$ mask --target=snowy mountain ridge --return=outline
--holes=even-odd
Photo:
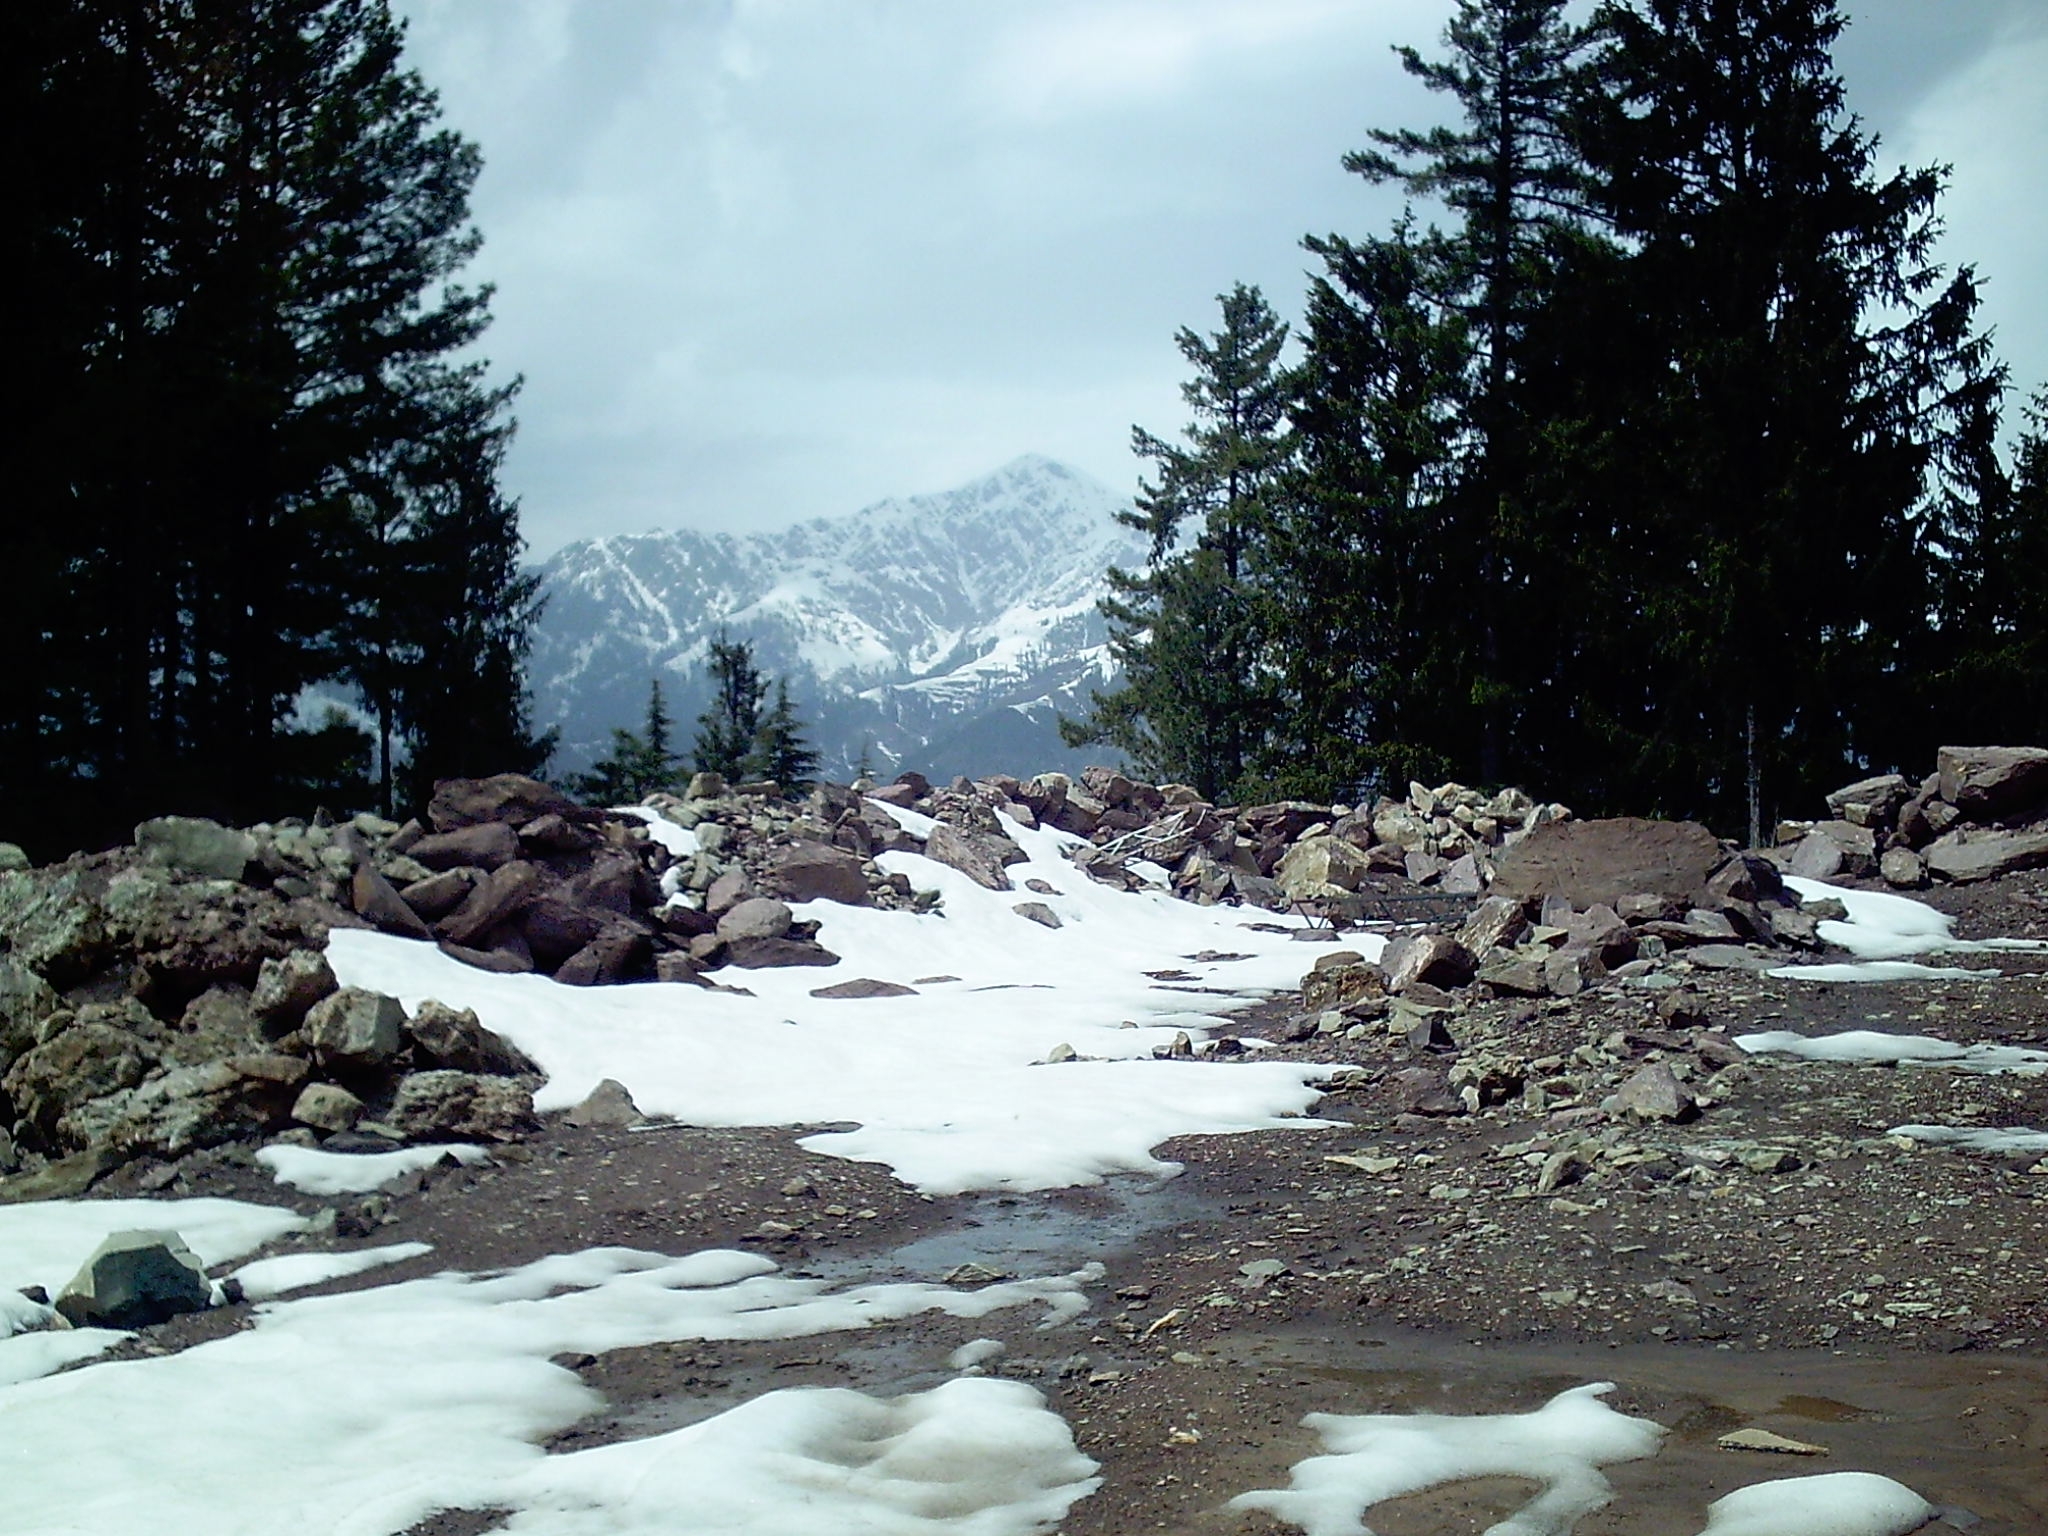
[[[638,726],[651,676],[660,678],[686,744],[689,723],[709,698],[702,672],[718,632],[751,642],[763,670],[786,679],[830,772],[850,770],[865,751],[875,768],[916,767],[928,773],[1030,771],[1069,763],[1054,726],[1058,712],[1075,713],[1110,674],[1105,628],[1096,607],[1110,566],[1142,562],[1145,540],[1114,518],[1130,501],[1081,473],[1043,456],[1028,455],[954,490],[886,500],[846,516],[816,518],[776,532],[736,535],[682,529],[588,539],[565,547],[540,568],[547,600],[530,661],[536,719],[562,730],[556,771],[585,766],[604,749],[612,726]]]

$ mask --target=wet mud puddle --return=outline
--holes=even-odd
[[[2048,1530],[2048,1362],[2033,1354],[1856,1355],[1809,1352],[1732,1351],[1667,1345],[1610,1347],[1540,1343],[1485,1347],[1423,1337],[1359,1337],[1293,1330],[1236,1337],[1217,1353],[1217,1364],[1284,1386],[1281,1396],[1307,1413],[1526,1413],[1560,1390],[1598,1380],[1617,1384],[1607,1401],[1620,1412],[1653,1419],[1672,1431],[1656,1457],[1604,1469],[1616,1492],[1612,1505],[1580,1522],[1576,1536],[1697,1536],[1708,1504],[1736,1488],[1771,1479],[1838,1471],[1873,1471],[1905,1483],[1945,1511],[1929,1534],[1965,1529],[1977,1536],[2039,1536]],[[1439,1536],[1482,1531],[1526,1502],[1534,1487],[1511,1479],[1485,1479],[1375,1506],[1368,1521],[1378,1536]],[[1725,1449],[1720,1437],[1741,1429],[1761,1429],[1814,1449],[1818,1454],[1778,1454]]]

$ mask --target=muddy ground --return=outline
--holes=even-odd
[[[2048,1533],[2048,1160],[1917,1148],[1884,1133],[1905,1123],[2048,1129],[2048,1076],[1970,1075],[1946,1068],[1849,1066],[1730,1054],[1658,1012],[1667,991],[1608,985],[1569,1000],[1480,1002],[1443,1018],[1450,1044],[1419,1047],[1379,1026],[1287,1045],[1299,1000],[1269,999],[1230,1026],[1272,1054],[1347,1064],[1312,1129],[1178,1140],[1159,1152],[1184,1166],[1178,1178],[1035,1195],[923,1198],[874,1168],[804,1152],[794,1130],[576,1130],[559,1123],[480,1168],[437,1170],[388,1195],[321,1200],[280,1190],[236,1152],[189,1158],[163,1192],[231,1195],[335,1211],[345,1246],[426,1240],[433,1254],[337,1287],[451,1268],[482,1270],[603,1243],[676,1253],[734,1245],[831,1282],[1059,1274],[1099,1260],[1091,1312],[1049,1332],[1023,1307],[971,1322],[935,1317],[784,1343],[677,1344],[567,1360],[609,1405],[553,1442],[575,1448],[677,1428],[773,1388],[831,1384],[886,1395],[937,1385],[956,1346],[986,1336],[1006,1346],[990,1369],[1038,1387],[1102,1468],[1103,1488],[1071,1510],[1067,1536],[1160,1531],[1246,1536],[1292,1528],[1223,1506],[1232,1493],[1286,1485],[1289,1466],[1319,1449],[1305,1413],[1527,1411],[1566,1386],[1612,1380],[1612,1404],[1674,1431],[1656,1459],[1610,1469],[1617,1500],[1578,1526],[1582,1536],[1694,1536],[1712,1499],[1744,1484],[1813,1471],[1878,1470],[1948,1507],[1944,1525],[1992,1536]],[[1997,966],[1999,978],[1834,986],[1670,967],[1697,995],[1708,1035],[1866,1028],[2048,1049],[2048,955],[2012,953],[1960,963]],[[1489,1479],[1375,1507],[1369,1521],[1380,1536],[1477,1534],[1525,1501],[1532,1485]],[[1963,937],[2048,937],[2048,879],[2036,873],[1929,897],[1958,916]],[[1661,1059],[1707,1102],[1682,1123],[1617,1121],[1599,1106],[1626,1074]],[[1414,1114],[1413,1075],[1465,1064],[1478,1112]],[[136,1348],[169,1349],[249,1323],[240,1306],[165,1325]],[[1722,1450],[1717,1437],[1760,1426],[1825,1451],[1812,1458]],[[416,1529],[425,1536],[492,1530],[489,1512],[450,1512]],[[135,1193],[136,1169],[99,1192]]]

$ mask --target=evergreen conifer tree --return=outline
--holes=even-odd
[[[1469,687],[1474,664],[1473,561],[1460,527],[1472,346],[1466,318],[1434,296],[1435,254],[1405,220],[1388,238],[1369,240],[1311,239],[1306,244],[1326,265],[1310,286],[1296,417],[1300,438],[1299,472],[1269,555],[1279,631],[1286,634],[1276,732],[1276,787],[1291,795],[1320,798],[1402,789],[1410,778],[1438,779],[1478,751]]]
[[[671,748],[672,724],[658,677],[650,681],[649,700],[641,730],[637,733],[623,728],[613,728],[611,752],[586,773],[572,776],[567,785],[571,793],[587,803],[602,805],[633,805],[655,792],[673,787],[681,759]]]
[[[718,773],[733,781],[747,777],[761,725],[766,683],[754,661],[750,643],[731,640],[722,632],[712,642],[707,668],[713,692],[712,702],[700,716],[693,749],[696,771]]]
[[[1257,289],[1240,284],[1221,298],[1222,328],[1207,339],[1183,328],[1175,342],[1195,371],[1181,391],[1194,416],[1178,446],[1134,427],[1133,450],[1155,466],[1132,511],[1119,519],[1149,535],[1151,556],[1144,572],[1110,571],[1112,594],[1101,606],[1111,625],[1111,651],[1124,672],[1120,688],[1093,696],[1088,717],[1060,724],[1069,745],[1105,743],[1122,750],[1141,774],[1191,784],[1208,797],[1230,799],[1248,790],[1267,741],[1272,663],[1265,601],[1255,579],[1294,445],[1287,417],[1292,382],[1280,359],[1288,333]]]
[[[809,742],[790,696],[786,679],[776,680],[772,702],[759,723],[749,764],[751,775],[778,783],[786,794],[807,786],[815,777],[821,758]]]
[[[1926,637],[1954,446],[1965,427],[1994,415],[2002,378],[1974,324],[1977,285],[1968,269],[1946,277],[1931,259],[1939,170],[1874,174],[1876,146],[1848,113],[1830,50],[1844,23],[1833,0],[1648,0],[1602,9],[1611,93],[1587,140],[1603,215],[1630,252],[1603,326],[1627,336],[1617,350],[1637,362],[1616,451],[1634,504],[1637,591],[1625,598],[1658,665],[1655,693],[1613,707],[1622,729],[1665,742],[1678,781],[1634,785],[1633,798],[1751,832],[1871,763],[1925,752],[1902,671]]]
[[[400,671],[439,665],[444,686],[499,689],[498,715],[520,713],[519,655],[533,595],[502,550],[516,543],[515,512],[499,499],[483,554],[453,538],[411,541],[412,526],[435,516],[408,460],[437,458],[436,487],[462,487],[475,533],[502,428],[491,422],[507,399],[449,356],[476,341],[487,321],[487,293],[452,281],[477,246],[466,203],[479,164],[473,148],[439,125],[435,96],[401,61],[402,33],[383,0],[253,0],[241,5],[59,0],[10,33],[15,142],[45,144],[0,246],[39,301],[23,338],[38,375],[35,407],[10,421],[28,566],[51,578],[19,627],[46,665],[0,697],[0,789],[10,806],[61,805],[99,821],[86,838],[170,807],[241,817],[278,812],[307,776],[326,732],[293,743],[292,714],[307,684],[357,675],[365,610],[390,600],[394,550],[456,562],[447,583],[487,606],[493,652],[429,653],[388,629],[379,667],[361,669],[373,706],[416,752],[442,753],[394,724]],[[477,707],[449,710],[451,732],[476,729]]]
[[[1475,372],[1463,408],[1471,439],[1460,447],[1460,490],[1442,501],[1435,536],[1461,545],[1468,556],[1456,578],[1467,595],[1457,638],[1467,648],[1439,700],[1446,713],[1471,713],[1477,754],[1467,759],[1460,731],[1449,719],[1430,733],[1484,783],[1501,781],[1523,701],[1545,672],[1541,638],[1519,609],[1531,581],[1542,513],[1527,496],[1543,424],[1525,410],[1523,349],[1527,328],[1551,297],[1557,253],[1578,235],[1588,180],[1571,123],[1576,101],[1588,78],[1589,33],[1566,20],[1567,0],[1460,0],[1443,36],[1444,57],[1426,60],[1415,48],[1399,48],[1404,68],[1431,90],[1455,99],[1463,121],[1429,130],[1374,130],[1371,149],[1346,155],[1345,167],[1373,182],[1397,182],[1412,195],[1440,200],[1459,221],[1450,231],[1433,231],[1405,258],[1415,271],[1419,299],[1465,317]],[[1330,260],[1346,245],[1334,236],[1310,246]]]

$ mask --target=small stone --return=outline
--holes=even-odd
[[[134,843],[146,858],[162,866],[205,879],[241,880],[248,864],[257,856],[257,846],[254,837],[204,818],[168,816],[145,822],[135,828]]]
[[[357,988],[345,988],[317,1002],[306,1015],[303,1032],[307,1042],[321,1061],[346,1068],[370,1068],[389,1060],[400,1048],[405,1017],[403,1005],[394,997]]]
[[[567,1112],[565,1119],[569,1125],[581,1127],[622,1127],[642,1123],[645,1118],[624,1085],[613,1079],[608,1078],[600,1081],[580,1103]]]
[[[1650,1062],[1639,1068],[1625,1080],[1611,1102],[1612,1112],[1639,1119],[1673,1121],[1684,1119],[1696,1112],[1696,1105],[1690,1093],[1678,1081],[1668,1065],[1662,1062]]]
[[[816,998],[846,1000],[916,996],[915,988],[894,982],[869,978],[856,978],[851,980],[811,990],[809,995]]]
[[[1063,925],[1062,921],[1045,902],[1019,902],[1011,908],[1016,914],[1050,929],[1060,929]]]
[[[1720,1436],[1715,1443],[1725,1449],[1808,1456],[1824,1456],[1830,1453],[1826,1447],[1799,1441],[1757,1428],[1744,1428]]]
[[[291,1118],[303,1125],[330,1132],[351,1130],[362,1117],[365,1106],[357,1096],[338,1086],[326,1083],[311,1083],[301,1091],[291,1110]]]
[[[275,1036],[298,1028],[314,1005],[335,992],[339,985],[323,953],[303,948],[262,962],[250,1001],[251,1010]]]

